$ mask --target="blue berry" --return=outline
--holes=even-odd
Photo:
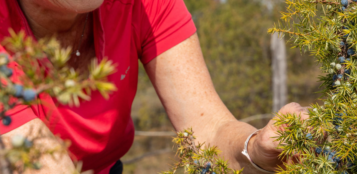
[[[347,5],[348,7],[348,0],[341,0],[341,4],[346,7]]]
[[[319,155],[322,151],[322,148],[318,147],[315,149],[316,154],[317,152]]]
[[[342,9],[342,11],[345,11],[346,9],[347,8],[343,6]]]
[[[328,160],[331,162],[333,162],[333,156],[329,155],[328,156]]]
[[[340,174],[350,174],[346,171],[344,171]]]
[[[2,121],[3,125],[7,126],[11,124],[12,120],[11,117],[7,116],[4,116],[2,119]]]
[[[22,95],[23,90],[23,86],[21,85],[16,84],[12,87],[14,87],[14,96],[17,97],[21,97]]]
[[[28,102],[34,100],[37,94],[35,90],[31,89],[27,89],[23,91],[22,95],[25,102]]]
[[[352,59],[348,58],[345,60],[349,61]]]
[[[346,38],[350,35],[348,34],[347,34],[342,37]]]
[[[213,174],[217,174],[214,172],[210,173]]]
[[[311,140],[313,138],[311,134],[312,133],[308,133],[306,136],[307,139]]]
[[[9,77],[12,76],[13,72],[13,70],[4,65],[0,66],[0,72],[2,72],[5,76]]]
[[[344,78],[343,77],[343,76],[344,75],[340,74],[336,76],[340,79]]]
[[[350,56],[355,54],[355,51],[352,49],[348,49],[347,52],[348,55]]]
[[[334,77],[332,79],[333,81],[337,80],[338,76],[336,74],[332,76]]]
[[[194,163],[197,164],[200,162],[198,160],[194,160]]]
[[[329,155],[333,156],[337,153],[334,151],[332,153],[331,151]]]
[[[357,0],[354,0],[352,1],[357,2]]]
[[[345,57],[342,56],[338,58],[340,62],[341,63],[345,63]]]
[[[328,160],[332,162],[336,162],[334,160],[334,155],[335,157],[336,152],[330,152],[328,155]]]
[[[344,120],[341,118],[334,118],[334,122],[337,123],[342,122]],[[338,129],[338,128],[337,127],[337,129]]]
[[[209,161],[206,165],[206,168],[203,169],[201,173],[202,174],[206,174],[209,170],[210,166],[211,168],[211,164]]]
[[[345,44],[342,40],[340,43],[341,48],[342,47],[346,45]]]
[[[337,163],[340,163],[341,162],[341,158],[339,157],[334,157],[333,161]]]
[[[345,71],[343,71],[347,74],[350,74],[351,70],[349,69],[345,69]]]

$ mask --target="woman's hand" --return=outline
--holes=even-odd
[[[12,148],[11,142],[12,136],[20,135],[25,137],[36,138],[40,140],[37,140],[38,146],[41,146],[41,148],[51,150],[57,147],[61,147],[61,145],[54,136],[51,132],[46,126],[40,119],[36,118],[37,119],[32,120],[21,126],[7,133],[0,135],[4,143],[6,148]],[[39,170],[27,170],[23,173],[26,174],[73,174],[76,170],[76,169],[73,163],[68,154],[58,152],[60,153],[54,153],[54,156],[47,154],[43,154],[40,159],[40,163],[43,167]]]
[[[273,137],[277,137],[277,131],[280,129],[274,125],[275,121],[270,119],[270,122],[255,136],[250,140],[248,148],[248,153],[254,163],[266,170],[275,171],[278,165],[282,167],[283,163],[278,157],[282,150],[277,149],[279,142]],[[302,107],[297,103],[291,103],[284,106],[279,112],[279,114],[289,114],[287,113],[293,114],[300,115],[302,119],[306,119],[309,117],[307,108]],[[284,160],[284,162],[288,162],[288,160]]]

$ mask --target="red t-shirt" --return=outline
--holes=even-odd
[[[130,115],[131,107],[137,88],[139,58],[144,65],[157,56],[191,36],[196,30],[190,14],[186,8],[183,0],[104,0],[103,5],[93,12],[93,26],[96,56],[100,60],[105,57],[117,64],[117,69],[115,74],[109,76],[108,80],[115,84],[118,90],[111,95],[109,100],[105,100],[97,91],[92,93],[91,100],[82,102],[80,107],[56,106],[54,101],[46,95],[38,96],[46,105],[35,105],[28,108],[24,106],[18,106],[9,112],[13,120],[12,124],[7,127],[0,124],[0,134],[6,133],[35,118],[45,119],[46,114],[51,114],[50,121],[46,123],[54,134],[58,134],[64,139],[69,139],[72,143],[70,150],[77,159],[84,162],[83,170],[93,169],[97,172],[107,169],[127,152],[132,144],[134,135],[134,127]],[[24,15],[16,0],[2,0],[0,4],[0,40],[9,35],[8,29],[13,28],[16,32],[25,29],[27,36],[33,36],[32,32]],[[15,70],[14,75],[21,73]]]

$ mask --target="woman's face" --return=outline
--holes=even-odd
[[[39,1],[39,4],[43,5],[53,10],[66,12],[67,11],[69,12],[84,13],[95,10],[97,8],[102,4],[104,0],[36,0]]]

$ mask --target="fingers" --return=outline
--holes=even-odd
[[[300,114],[302,115],[300,115],[302,120],[308,119],[309,117],[309,113],[308,115],[309,111],[308,109],[311,107],[302,107],[301,110]]]
[[[299,103],[291,102],[293,103],[290,103],[284,106],[279,110],[279,114],[287,114],[293,112],[295,112],[301,110],[302,107],[301,106]]]
[[[309,111],[309,107],[302,107],[300,104],[293,102],[291,103],[290,103],[284,106],[279,112],[279,114],[293,114],[300,115],[302,120],[308,119],[309,117],[309,113],[308,115]]]

